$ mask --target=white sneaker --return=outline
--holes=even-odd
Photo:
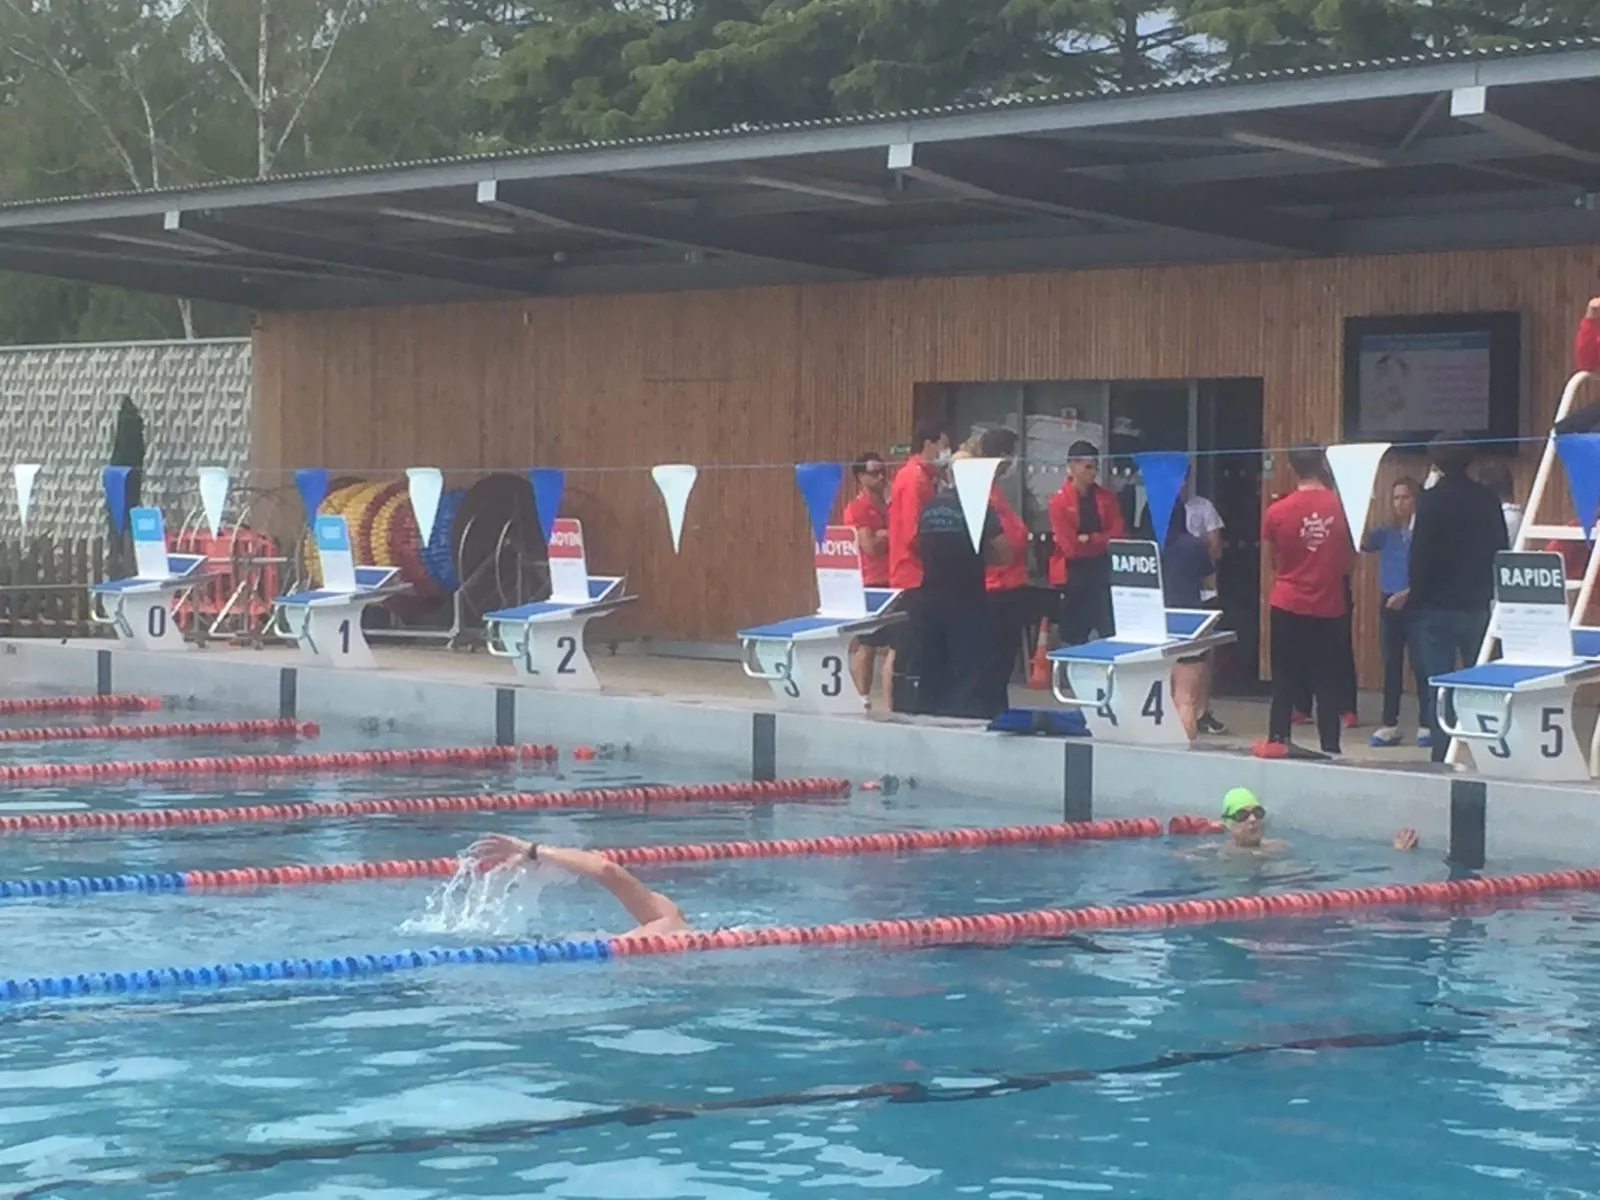
[[[1370,735],[1369,744],[1374,747],[1391,747],[1399,745],[1402,739],[1402,734],[1400,728],[1393,726],[1383,726],[1376,730]]]

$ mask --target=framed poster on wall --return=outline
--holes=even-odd
[[[1521,428],[1522,392],[1521,315],[1518,311],[1347,318],[1344,327],[1343,362],[1343,423],[1345,440],[1421,443],[1444,431],[1458,431],[1471,440],[1502,443],[1482,448],[1512,454]]]

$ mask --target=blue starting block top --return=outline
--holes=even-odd
[[[187,582],[200,570],[207,559],[202,555],[170,554],[168,560],[170,575],[165,578],[157,578],[134,576],[122,579],[102,582],[91,585],[90,592],[100,594],[113,594],[157,588]]]
[[[1188,644],[1187,640],[1176,640],[1164,643],[1137,643],[1103,639],[1074,646],[1062,647],[1048,653],[1048,658],[1057,661],[1107,663],[1135,654],[1155,651],[1168,652],[1180,652]]]
[[[819,631],[844,629],[867,621],[871,617],[858,617],[844,618],[813,615],[793,618],[739,631],[737,636],[742,639],[781,640]]]
[[[1573,652],[1581,658],[1590,659],[1600,659],[1600,629],[1589,627],[1575,627],[1572,631]]]
[[[1528,664],[1508,664],[1496,662],[1475,666],[1433,677],[1430,682],[1434,687],[1443,686],[1453,688],[1496,690],[1512,690],[1535,683],[1566,678],[1576,672],[1600,670],[1600,662],[1580,662],[1563,666]]]
[[[1201,632],[1220,618],[1220,613],[1206,610],[1176,609],[1167,609],[1166,614],[1166,628],[1169,636],[1175,639],[1189,639],[1198,636]]]

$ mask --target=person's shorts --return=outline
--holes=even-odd
[[[886,649],[894,646],[896,624],[904,624],[900,622],[882,627],[874,631],[858,635],[856,640],[860,645],[877,649]]]

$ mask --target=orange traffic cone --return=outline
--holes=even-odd
[[[1034,652],[1029,667],[1027,686],[1031,689],[1047,689],[1050,685],[1050,666],[1047,657],[1048,631],[1048,620],[1041,620]]]

